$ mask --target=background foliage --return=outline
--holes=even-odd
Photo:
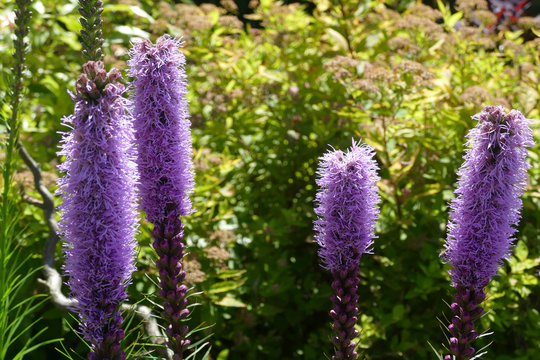
[[[440,350],[445,340],[437,319],[450,315],[444,302],[452,298],[446,266],[440,260],[449,208],[463,151],[464,135],[476,122],[469,117],[489,103],[519,109],[529,118],[539,119],[539,21],[524,17],[510,28],[489,28],[495,18],[476,1],[461,1],[454,11],[440,2],[438,10],[411,1],[319,0],[306,11],[304,5],[252,0],[241,22],[234,1],[222,1],[220,6],[145,0],[104,1],[105,63],[125,70],[129,44],[142,36],[154,40],[164,32],[184,37],[189,80],[197,181],[194,199],[197,212],[186,219],[190,255],[186,262],[189,282],[201,293],[191,326],[204,322],[212,326],[213,359],[320,359],[331,352],[329,318],[330,274],[321,268],[312,229],[317,158],[331,146],[343,149],[360,137],[376,149],[382,180],[379,184],[383,201],[374,255],[364,257],[361,268],[359,340],[363,359],[429,359],[434,357],[427,341]],[[72,90],[82,62],[76,0],[34,0],[26,96],[22,104],[22,140],[40,162],[50,190],[55,187],[58,142],[61,117],[73,111],[73,104],[66,90]],[[488,287],[487,314],[481,321],[481,328],[494,330],[488,359],[532,359],[540,356],[540,272],[540,234],[540,148],[537,144],[530,152],[531,171],[515,252]],[[21,224],[25,225],[24,251],[32,256],[24,267],[37,268],[47,232],[41,209],[21,202]],[[140,235],[139,269],[130,290],[133,303],[156,290],[146,275],[154,275],[149,226],[144,223]],[[70,328],[72,318],[46,303],[34,316],[41,319],[39,327],[47,326],[47,338],[64,337],[66,347],[85,352]],[[3,74],[9,73],[13,4],[0,8],[0,54]],[[22,199],[35,196],[30,172],[20,163],[15,177]],[[58,359],[53,344],[35,350],[27,359]],[[7,82],[0,79],[0,98],[6,94]],[[533,124],[537,142],[540,130],[538,119]]]

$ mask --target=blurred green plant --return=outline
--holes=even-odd
[[[32,267],[29,260],[33,257],[33,253],[27,254],[22,253],[23,245],[26,240],[26,227],[21,223],[20,208],[16,186],[13,177],[16,166],[15,158],[18,146],[20,126],[19,110],[24,83],[25,57],[27,49],[25,38],[29,31],[29,24],[31,17],[31,12],[29,8],[31,0],[16,0],[14,41],[13,66],[11,76],[5,78],[10,86],[7,94],[8,104],[3,101],[0,111],[0,137],[2,141],[2,188],[0,210],[0,359],[9,359],[18,360],[40,347],[57,341],[57,339],[43,339],[43,334],[48,329],[44,327],[36,330],[36,326],[41,319],[36,314],[44,301],[44,295],[35,293],[32,286],[35,279],[35,275],[39,268]]]

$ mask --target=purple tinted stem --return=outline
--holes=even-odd
[[[116,312],[110,321],[108,328],[105,332],[103,341],[96,346],[88,356],[88,360],[122,360],[126,359],[126,354],[121,349],[121,342],[125,335],[124,331],[120,328],[123,320],[120,312]]]
[[[153,246],[159,258],[156,263],[160,278],[160,286],[161,284],[160,296],[163,300],[163,310],[161,315],[167,324],[166,333],[168,337],[168,346],[174,353],[173,359],[178,360],[183,359],[184,352],[190,344],[190,340],[186,339],[187,334],[189,329],[187,325],[182,325],[183,320],[187,318],[189,314],[186,297],[188,289],[186,285],[182,283],[186,275],[182,265],[181,260],[184,256],[183,231],[183,226],[180,219],[174,216],[169,218],[167,222],[157,222],[152,232],[152,236],[154,240]]]
[[[332,342],[335,347],[335,354],[331,360],[353,360],[357,358],[357,353],[355,352],[356,344],[352,340],[359,334],[354,328],[357,321],[358,308],[357,307],[358,297],[357,293],[359,280],[358,276],[359,270],[357,263],[343,270],[335,270],[331,272],[334,278],[332,284],[335,294],[331,297],[334,307],[329,313],[334,320],[332,327],[336,336],[332,337]]]
[[[484,300],[486,295],[482,289],[478,290],[474,290],[470,288],[457,285],[456,288],[457,292],[454,297],[455,302],[451,304],[451,308],[454,313],[451,323],[448,327],[451,336],[449,345],[449,349],[455,360],[468,360],[472,358],[475,353],[475,349],[471,346],[474,340],[478,337],[478,333],[474,329],[474,321],[480,318],[483,313],[483,309],[480,305]],[[452,355],[446,355],[445,359],[452,359]]]

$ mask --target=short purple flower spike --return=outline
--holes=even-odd
[[[191,341],[187,339],[188,327],[182,323],[189,315],[186,298],[188,287],[182,283],[186,275],[181,262],[184,255],[183,232],[183,225],[179,217],[193,212],[192,205],[189,195],[194,189],[194,175],[191,157],[192,145],[188,107],[186,99],[187,90],[186,75],[184,69],[185,59],[180,47],[182,42],[166,35],[157,40],[155,45],[146,40],[136,43],[130,53],[130,75],[134,77],[133,83],[134,93],[132,97],[134,108],[136,139],[139,154],[137,163],[141,178],[140,185],[141,206],[154,226],[152,233],[154,241],[153,245],[159,258],[157,262],[161,284],[160,296],[163,300],[163,311],[161,315],[167,325],[168,346],[174,353],[174,359],[182,359]]]
[[[359,265],[361,255],[369,251],[373,242],[376,219],[379,213],[378,204],[380,200],[376,183],[379,179],[373,149],[365,144],[361,145],[354,143],[347,153],[338,150],[330,151],[321,157],[318,173],[317,184],[319,188],[316,198],[317,207],[315,212],[319,218],[315,221],[316,239],[321,247],[319,254],[326,268],[332,271],[333,278],[332,287],[335,292],[331,299],[334,305],[329,315],[334,319],[333,328],[337,335],[331,339],[336,349],[332,360],[352,360],[357,358],[356,344],[352,341],[359,333],[353,328],[357,321],[358,308],[356,306],[358,301]]]
[[[316,238],[321,248],[319,253],[326,267],[331,270],[343,270],[358,263],[362,254],[370,252],[370,248],[373,243],[375,224],[379,213],[378,204],[380,200],[376,183],[379,179],[376,162],[373,158],[375,154],[372,148],[365,144],[354,143],[347,153],[338,150],[330,151],[320,158],[317,183],[320,189],[316,198],[317,207],[315,211],[319,218],[315,222]]]
[[[192,142],[187,98],[187,86],[185,70],[185,58],[180,48],[183,42],[166,35],[157,40],[156,46],[147,39],[136,43],[130,53],[131,59],[128,63],[130,67],[130,76],[134,77],[133,85],[135,92],[132,97],[134,108],[136,139],[139,152],[137,162],[140,173],[141,208],[145,211],[150,222],[160,221],[172,215],[183,216],[193,212],[191,200],[189,196],[194,187],[194,175],[192,159]]]
[[[514,242],[515,227],[520,219],[521,199],[528,178],[527,147],[533,146],[531,123],[519,111],[513,110],[506,114],[501,106],[488,106],[473,117],[479,122],[468,134],[467,149],[464,162],[458,173],[459,180],[456,192],[457,196],[450,204],[451,209],[448,227],[448,237],[445,247],[444,260],[451,265],[452,284],[456,289],[455,303],[451,306],[455,315],[449,328],[452,337],[450,341],[450,350],[457,360],[471,358],[476,350],[469,345],[478,335],[474,330],[473,322],[481,316],[483,309],[479,305],[485,298],[484,288],[500,267],[502,260],[510,255],[510,250]]]
[[[125,337],[121,328],[122,318],[118,307],[127,297],[126,286],[130,283],[134,265],[137,218],[135,196],[136,171],[132,146],[133,138],[132,121],[125,111],[124,87],[119,81],[121,74],[116,68],[107,73],[102,62],[90,61],[83,66],[83,74],[77,79],[74,114],[63,119],[64,124],[73,129],[63,136],[63,145],[59,155],[66,155],[66,161],[58,167],[66,175],[59,180],[58,194],[62,195],[60,228],[65,242],[64,249],[66,260],[64,268],[69,277],[68,283],[73,295],[78,301],[77,309],[81,320],[81,329],[85,340],[91,342],[93,351],[88,359],[124,360],[125,355],[120,348],[120,341]]]
[[[506,114],[501,106],[489,106],[473,117],[479,124],[468,133],[469,139],[466,144],[469,148],[464,157],[465,161],[458,172],[459,182],[456,192],[457,198],[452,201],[446,248],[444,258],[452,267],[451,273],[454,286],[459,285],[474,289],[482,289],[496,273],[501,264],[502,259],[509,256],[514,240],[515,226],[519,221],[522,202],[520,198],[526,185],[528,165],[526,161],[527,152],[526,148],[533,145],[530,123],[519,111],[513,110]]]

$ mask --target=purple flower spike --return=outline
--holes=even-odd
[[[145,211],[150,222],[161,221],[169,217],[179,217],[193,212],[192,205],[189,195],[194,189],[194,172],[191,157],[192,153],[191,124],[188,111],[186,74],[184,70],[185,58],[180,48],[182,42],[166,35],[157,40],[156,46],[147,39],[136,43],[130,53],[130,76],[134,77],[133,85],[135,92],[133,96],[136,138],[138,149],[137,163],[140,173],[141,208]]]
[[[526,185],[528,165],[526,161],[527,152],[526,148],[533,145],[530,123],[518,110],[512,110],[506,115],[502,107],[489,106],[473,117],[479,124],[468,133],[469,139],[466,144],[469,148],[464,157],[465,161],[458,172],[459,182],[456,192],[457,196],[452,202],[446,247],[444,258],[452,267],[451,273],[453,284],[474,289],[482,289],[496,273],[501,264],[502,259],[508,257],[514,241],[515,227],[520,219],[521,197]]]
[[[77,308],[81,322],[81,328],[84,338],[92,344],[93,353],[89,355],[89,359],[101,359],[120,360],[126,356],[119,348],[124,333],[120,329],[122,321],[119,309],[121,302],[127,298],[126,286],[130,283],[134,265],[137,220],[135,196],[136,168],[133,158],[131,118],[125,112],[124,86],[118,81],[121,76],[118,70],[114,69],[107,73],[102,62],[90,61],[83,66],[83,71],[76,83],[76,94],[72,96],[75,102],[74,114],[63,119],[64,124],[72,128],[70,132],[64,134],[62,150],[58,154],[66,156],[66,161],[58,167],[66,175],[58,181],[59,188],[57,194],[62,195],[63,201],[59,208],[62,212],[60,226],[63,238],[66,260],[64,268],[69,277],[68,284],[74,297],[78,300]]]
[[[468,360],[474,355],[474,349],[469,345],[478,335],[474,330],[474,321],[482,315],[483,309],[480,305],[485,299],[484,288],[496,273],[504,258],[508,257],[514,242],[515,226],[519,221],[522,202],[520,198],[526,185],[529,165],[526,161],[527,152],[526,148],[533,145],[532,132],[529,126],[529,122],[517,109],[505,114],[502,106],[489,106],[473,117],[479,122],[468,134],[467,149],[464,162],[458,173],[459,180],[456,192],[457,196],[450,205],[451,209],[448,227],[448,237],[445,247],[444,260],[451,265],[452,286],[456,289],[455,302],[450,306],[455,314],[449,329],[451,333],[450,350],[457,360]]]
[[[167,324],[168,347],[174,352],[174,359],[183,359],[183,354],[190,344],[190,340],[186,339],[188,327],[182,324],[189,314],[186,297],[188,288],[181,284],[185,277],[181,262],[184,255],[183,232],[183,225],[179,217],[193,212],[192,205],[189,195],[193,190],[194,184],[193,164],[191,159],[192,145],[188,107],[186,99],[187,90],[186,77],[184,69],[185,59],[180,49],[181,42],[166,35],[157,40],[156,46],[147,40],[136,43],[130,53],[130,75],[134,77],[133,86],[135,91],[133,97],[136,137],[139,154],[137,163],[141,178],[140,183],[141,206],[154,226],[152,233],[154,241],[153,245],[159,258],[157,265],[161,285],[160,296],[163,300],[163,308],[162,317]]]
[[[334,321],[333,329],[337,335],[331,339],[336,349],[332,360],[352,360],[357,358],[356,344],[352,341],[359,333],[353,328],[357,321],[358,308],[356,307],[358,300],[359,264],[362,254],[369,252],[373,242],[376,219],[379,213],[378,204],[380,200],[376,183],[379,179],[373,149],[367,145],[354,143],[347,153],[338,150],[330,151],[321,157],[318,173],[317,184],[320,188],[316,197],[317,208],[315,212],[319,218],[315,222],[316,238],[321,248],[319,252],[325,267],[331,270],[334,279],[332,284],[335,294],[331,299],[334,305],[330,313]]]

